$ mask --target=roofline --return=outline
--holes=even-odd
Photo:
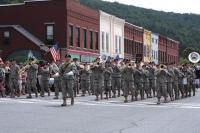
[[[166,36],[160,34],[158,35],[167,39],[176,43],[180,44],[180,42],[176,40],[170,38]]]
[[[22,3],[18,3],[8,4],[0,4],[0,7],[15,6],[24,5],[27,3],[39,2],[46,1],[52,1],[50,0],[26,0]]]
[[[138,26],[137,26],[128,22],[125,22],[125,23],[135,27],[140,29],[143,30],[145,28]]]

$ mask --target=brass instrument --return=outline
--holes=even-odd
[[[36,59],[35,61],[29,62],[27,62],[25,66],[20,69],[18,73],[21,74],[25,72],[25,71],[31,67],[31,65],[36,63]]]
[[[199,62],[200,60],[200,54],[196,52],[193,52],[189,54],[188,58],[191,63],[195,64]]]

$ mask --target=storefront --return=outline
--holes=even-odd
[[[70,54],[72,58],[72,59],[77,58],[79,61],[84,62],[89,62],[87,63],[93,62],[98,56],[99,58],[99,54],[97,53],[88,52],[84,51],[72,50],[69,49],[68,52],[68,54]]]

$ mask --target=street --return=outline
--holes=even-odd
[[[31,99],[25,99],[25,97],[13,99],[8,98],[4,99],[0,99],[0,133],[200,133],[200,96],[198,92],[196,97],[187,98],[172,102],[166,104],[156,105],[156,98],[148,99],[141,101],[134,102],[130,103],[123,103],[123,97],[118,98],[109,100],[95,101],[95,96],[77,97],[75,100],[75,105],[70,107],[70,100],[67,107],[61,107],[62,100],[53,100],[53,93],[51,94],[52,96],[43,98]]]

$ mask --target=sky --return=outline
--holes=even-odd
[[[198,0],[105,0],[103,1],[108,1],[112,2],[117,1],[117,2],[129,5],[132,5],[145,8],[152,9],[156,10],[169,12],[184,13],[189,13],[200,14],[200,1]]]

